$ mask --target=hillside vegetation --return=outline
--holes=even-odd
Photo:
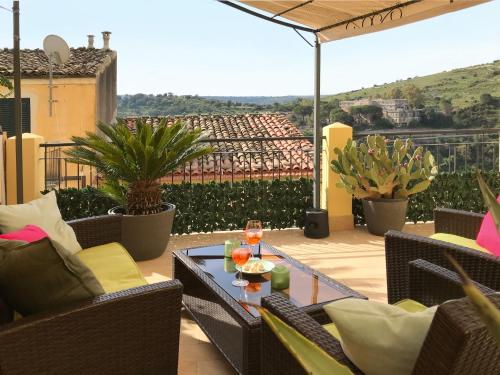
[[[352,125],[358,129],[377,128],[391,128],[395,125],[375,113],[374,121],[364,122],[358,119],[367,117],[344,112],[339,108],[339,101],[366,98],[406,98],[411,106],[422,110],[422,118],[420,122],[410,124],[410,127],[431,128],[455,128],[500,127],[500,60],[490,63],[457,69],[421,77],[416,77],[339,94],[321,96],[321,121],[323,125],[337,121]],[[285,112],[289,114],[289,118],[307,134],[311,133],[313,107],[312,98],[291,96],[273,97],[235,97],[231,96],[211,97],[201,97],[197,95],[177,96],[171,93],[158,95],[134,94],[118,96],[118,116],[144,116],[206,114],[234,114],[268,112]]]
[[[343,100],[356,99],[368,97],[387,97],[390,92],[397,87],[401,88],[408,84],[412,84],[421,89],[424,95],[424,104],[426,107],[438,105],[442,98],[449,99],[453,107],[457,109],[469,107],[480,102],[480,96],[484,93],[488,93],[494,97],[500,97],[500,59],[490,63],[467,67],[420,77],[415,77],[390,83],[339,94],[327,96],[326,100],[336,99]]]

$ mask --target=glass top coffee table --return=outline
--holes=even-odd
[[[213,343],[240,374],[260,374],[260,329],[261,321],[258,311],[247,303],[260,304],[261,298],[274,293],[280,293],[321,323],[328,321],[322,305],[332,301],[345,298],[366,298],[353,290],[297,261],[269,245],[262,243],[259,250],[253,252],[255,257],[286,266],[290,271],[290,287],[284,290],[275,290],[271,288],[271,273],[259,275],[242,275],[250,283],[245,287],[235,287],[231,283],[238,275],[233,260],[224,257],[224,244],[178,250],[174,252],[173,272],[174,278],[179,279],[184,286],[183,304]]]

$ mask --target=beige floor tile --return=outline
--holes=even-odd
[[[386,287],[384,239],[370,234],[362,227],[351,231],[334,232],[326,239],[313,239],[305,238],[301,230],[295,229],[277,231],[265,231],[263,240],[300,261],[316,269],[374,300],[387,301]],[[179,371],[181,375],[210,374],[233,374],[232,370],[194,321],[187,315],[182,318],[180,345]],[[203,234],[172,236],[166,252],[160,258],[138,263],[148,282],[156,282],[170,279],[172,275],[172,252],[177,249],[221,243],[230,238],[243,238],[242,231]],[[427,236],[433,233],[433,224],[406,224],[404,231]]]

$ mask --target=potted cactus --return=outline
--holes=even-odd
[[[405,223],[408,200],[410,195],[426,190],[437,173],[437,167],[430,151],[424,151],[422,145],[413,150],[413,142],[409,139],[403,140],[397,139],[391,144],[385,137],[377,135],[369,135],[364,143],[358,144],[350,139],[342,151],[338,148],[333,149],[338,159],[332,161],[331,167],[335,173],[339,174],[341,181],[336,185],[345,189],[355,197],[362,200],[366,222],[370,232],[377,235],[384,235],[386,231],[392,229],[401,230]]]

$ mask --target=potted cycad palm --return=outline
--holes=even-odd
[[[122,242],[135,260],[145,260],[160,256],[167,246],[171,231],[175,212],[175,206],[164,201],[163,194],[159,180],[185,163],[211,152],[211,148],[203,146],[201,129],[190,131],[179,120],[169,126],[163,118],[156,128],[138,119],[136,123],[136,131],[132,132],[124,121],[120,121],[116,124],[98,124],[99,133],[88,132],[85,137],[71,137],[76,145],[66,152],[69,162],[95,167],[97,171],[103,178],[104,182],[100,188],[102,192],[116,201],[120,205],[110,210],[110,214],[123,214],[122,227]]]
[[[350,139],[342,151],[337,147],[333,150],[337,156],[337,160],[333,160],[331,166],[334,172],[339,174],[341,181],[336,185],[345,189],[355,197],[362,200],[367,227],[372,234],[383,235],[390,229],[401,230],[405,223],[408,200],[409,195],[418,193],[427,189],[438,171],[431,153],[420,146],[413,150],[413,142],[409,139],[404,140],[396,139],[391,146],[384,136],[371,135],[366,138],[366,143],[358,144]]]

